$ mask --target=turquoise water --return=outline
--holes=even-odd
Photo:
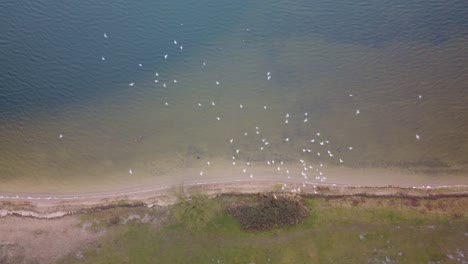
[[[468,3],[464,1],[373,1],[354,3],[341,1],[144,1],[78,1],[67,3],[60,1],[3,1],[0,5],[0,190],[8,191],[13,185],[52,189],[79,183],[114,182],[172,176],[174,168],[200,171],[215,161],[228,170],[237,170],[242,177],[241,167],[231,165],[233,155],[239,164],[249,163],[264,164],[272,159],[301,169],[300,159],[315,164],[348,168],[396,168],[424,174],[431,178],[466,174],[468,166]],[[319,170],[310,177],[322,177]]]

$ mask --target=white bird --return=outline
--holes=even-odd
[[[339,159],[340,163],[343,163],[343,160],[341,158]]]
[[[289,122],[287,118],[285,121],[285,124],[288,124]]]
[[[133,82],[128,85],[130,86],[134,86],[134,83]]]
[[[163,83],[163,87],[166,88],[166,83]]]
[[[156,71],[155,76],[159,76],[159,73],[157,72]]]
[[[416,139],[419,140],[420,140],[420,137],[417,133],[416,135]]]
[[[317,136],[320,136],[320,133],[316,133]]]
[[[308,118],[305,118],[303,122],[305,123],[308,122]]]
[[[267,80],[270,80],[271,78],[271,76],[269,76],[268,75]]]
[[[285,138],[285,141],[288,142],[289,142],[289,138]]]
[[[219,85],[220,84],[219,81],[216,81],[216,85]]]
[[[240,151],[238,148],[236,151],[236,153],[237,155]]]
[[[207,165],[210,166],[210,161],[207,161]]]
[[[177,41],[175,40],[173,41],[174,45],[177,45]]]
[[[101,57],[101,60],[104,61],[106,60],[105,57]]]
[[[202,63],[203,66],[206,66],[206,62],[204,60]]]
[[[288,117],[290,116],[288,112],[285,117],[288,118],[290,118]]]
[[[180,49],[181,50],[183,50],[183,46],[181,44]]]
[[[422,95],[418,95],[418,98],[421,99],[422,99]]]
[[[353,147],[350,146],[348,149],[351,150],[353,150]]]
[[[349,94],[349,97],[353,97],[353,94]]]
[[[175,83],[177,83],[177,80],[175,79],[172,81]]]
[[[219,122],[220,118],[220,117],[216,117],[216,118]]]
[[[306,113],[304,113],[305,116],[309,116],[308,115],[307,111]]]
[[[164,59],[167,59],[168,58],[168,54],[165,54],[164,57]]]
[[[165,106],[168,106],[169,105],[168,102],[165,102]]]
[[[243,106],[244,105],[240,104],[240,108],[243,108]]]
[[[267,108],[266,104],[263,108],[266,110]]]
[[[198,106],[201,107],[203,105],[200,103],[198,103]]]
[[[130,168],[129,170],[129,174],[132,175],[133,173],[133,172]]]
[[[271,74],[271,72],[267,72],[267,76],[270,76]]]
[[[211,102],[212,106],[216,106],[215,105],[214,101]]]
[[[103,34],[104,38],[108,38],[107,34],[105,33]]]
[[[63,134],[59,134],[58,138],[61,139],[63,138]]]
[[[156,79],[153,81],[156,83],[160,82]]]
[[[200,176],[203,176],[203,171],[200,171]]]
[[[253,174],[251,172],[250,177],[251,178],[253,178]]]
[[[232,144],[234,139],[232,137],[230,140],[231,145]]]
[[[245,131],[244,136],[247,136],[249,134],[246,132]]]
[[[360,114],[360,110],[358,109],[357,109],[355,114],[358,115]]]
[[[142,66],[141,62],[140,64],[138,64],[139,67],[143,67]]]
[[[246,169],[244,167],[243,171],[244,175],[246,173]]]

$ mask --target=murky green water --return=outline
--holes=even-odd
[[[130,3],[121,1],[110,4],[87,2],[63,4],[37,1],[22,8],[15,1],[3,3],[1,47],[2,67],[0,93],[0,190],[8,192],[15,186],[37,191],[72,190],[76,185],[129,184],[143,180],[176,177],[183,170],[207,174],[210,166],[222,167],[229,174],[241,178],[250,178],[242,169],[277,161],[270,169],[285,176],[302,178],[301,172],[307,174],[310,180],[323,181],[327,167],[397,169],[425,175],[429,178],[467,175],[468,168],[468,5],[462,1],[450,1],[444,5],[419,1],[398,4],[388,1],[354,4],[307,1],[280,1],[249,3],[228,1],[182,2],[175,1]],[[300,160],[315,167],[307,172]]]

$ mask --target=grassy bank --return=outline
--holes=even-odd
[[[93,245],[63,260],[62,263],[462,263],[468,261],[467,257],[462,258],[461,254],[468,255],[468,203],[466,198],[432,200],[399,198],[305,198],[305,203],[309,211],[309,216],[301,223],[297,225],[260,232],[246,231],[242,229],[237,219],[229,214],[227,208],[233,204],[251,202],[255,200],[255,196],[223,196],[212,200],[199,195],[189,199],[185,199],[168,209],[154,208],[133,208],[131,214],[123,208],[100,212],[82,216],[82,224],[93,227],[96,232],[106,231],[106,235],[97,245]],[[158,220],[140,221],[145,218]]]

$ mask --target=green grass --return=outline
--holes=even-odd
[[[67,263],[219,263],[248,263],[366,263],[370,260],[381,263],[386,258],[399,263],[424,263],[440,261],[451,263],[446,254],[455,252],[457,248],[466,249],[467,240],[462,230],[467,230],[468,222],[466,217],[454,218],[444,215],[423,213],[415,210],[387,207],[381,208],[341,207],[331,206],[323,199],[306,200],[311,213],[308,219],[302,224],[292,227],[259,233],[246,232],[241,229],[239,223],[227,213],[225,206],[236,199],[251,199],[226,197],[211,200],[199,195],[190,201],[185,200],[170,209],[172,217],[170,224],[160,230],[153,229],[151,225],[139,224],[120,225],[103,240],[99,249],[91,248],[85,252],[85,260],[78,261],[71,257],[63,261]]]

